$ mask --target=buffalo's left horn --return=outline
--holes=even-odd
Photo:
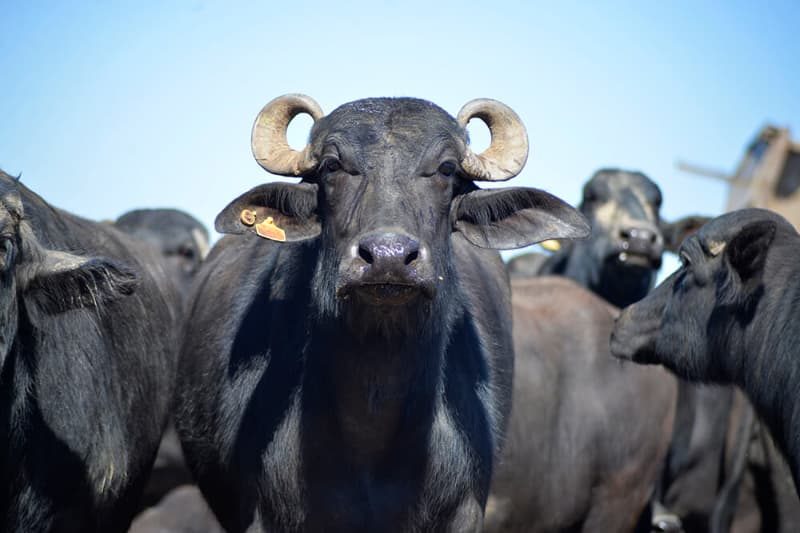
[[[483,153],[475,154],[469,147],[461,163],[463,168],[474,180],[487,181],[505,181],[519,174],[526,163],[528,152],[528,139],[525,127],[517,114],[510,108],[501,102],[490,99],[475,99],[464,105],[457,115],[457,119],[460,125],[465,128],[470,119],[477,117],[487,124],[491,134],[491,144]]]
[[[294,150],[289,146],[287,138],[287,128],[292,119],[299,114],[306,113],[310,115],[315,122],[325,114],[315,100],[308,96],[300,94],[287,94],[274,99],[264,106],[257,117],[253,126],[251,140],[251,146],[253,154],[258,163],[266,170],[274,174],[289,176],[299,176],[316,165],[310,155],[310,149],[308,145],[301,151]]]

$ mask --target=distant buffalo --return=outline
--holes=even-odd
[[[670,223],[661,218],[662,194],[657,184],[642,172],[611,168],[599,169],[584,186],[580,210],[592,224],[592,234],[587,240],[564,243],[558,251],[550,256],[534,253],[518,256],[508,263],[512,277],[553,274],[569,277],[618,307],[625,307],[643,298],[654,286],[664,251],[675,252],[684,238],[699,229],[710,218],[699,216],[685,217]],[[716,501],[724,464],[725,437],[732,396],[732,390],[714,387],[703,387],[680,381],[675,428],[663,475],[656,490],[657,512],[655,519],[661,527],[667,527],[678,516],[687,525],[708,522]]]
[[[654,285],[664,250],[675,251],[685,236],[697,230],[708,218],[696,216],[687,217],[671,223],[665,222],[661,217],[662,194],[658,186],[642,172],[617,169],[602,169],[597,171],[585,185],[579,209],[591,223],[592,233],[588,239],[564,243],[560,250],[548,257],[541,254],[529,254],[516,257],[509,262],[509,271],[513,277],[553,274],[566,276],[586,287],[617,307],[624,307],[644,297]]]
[[[165,261],[167,272],[182,295],[188,295],[191,281],[209,250],[209,238],[208,231],[203,224],[189,214],[179,210],[158,208],[160,209],[138,209],[124,213],[113,223],[118,229],[150,244],[160,251]]]

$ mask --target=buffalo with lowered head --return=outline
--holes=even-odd
[[[0,403],[0,530],[7,532],[125,532],[134,515],[164,427],[175,370],[175,318],[166,299],[167,279],[151,275],[150,264],[159,260],[151,250],[106,224],[95,223],[54,208],[15,179],[0,171]]]
[[[496,249],[520,247],[548,238],[582,237],[589,233],[586,221],[576,210],[544,191],[522,188],[479,189],[476,180],[502,181],[518,175],[527,158],[527,136],[518,116],[496,100],[473,100],[454,118],[431,102],[409,98],[371,98],[345,104],[326,116],[310,97],[288,94],[265,105],[253,129],[253,151],[258,162],[271,173],[302,177],[301,182],[261,184],[232,202],[217,218],[216,229],[229,234],[210,252],[191,297],[181,356],[177,425],[190,467],[216,515],[227,531],[479,531],[495,459],[501,444],[509,411],[513,361],[508,277]],[[315,120],[307,147],[297,152],[287,146],[286,127],[297,113],[309,113]],[[493,143],[479,155],[469,149],[465,124],[475,116],[488,123]]]
[[[612,352],[618,357],[641,363],[662,364],[684,378],[696,381],[734,384],[742,388],[786,455],[797,487],[800,476],[800,434],[796,420],[799,415],[797,376],[800,372],[798,344],[800,332],[796,318],[800,308],[800,279],[797,262],[800,236],[788,222],[777,214],[762,209],[746,209],[723,215],[711,221],[683,243],[680,250],[682,266],[642,301],[627,308],[618,319],[611,341]]]

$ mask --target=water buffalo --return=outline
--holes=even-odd
[[[619,364],[610,356],[608,341],[617,309],[567,278],[546,276],[512,280],[515,362],[514,392],[506,446],[496,473],[487,510],[486,529],[490,532],[631,532],[640,523],[649,531],[649,515],[645,512],[656,483],[669,442],[675,409],[676,379],[660,367],[645,368],[630,364]]]
[[[642,301],[626,309],[618,319],[611,341],[612,353],[618,357],[638,362],[662,364],[689,380],[734,384],[742,388],[788,459],[796,489],[800,478],[800,434],[796,421],[800,413],[797,402],[798,343],[800,335],[795,318],[800,308],[800,288],[797,258],[800,236],[788,222],[777,214],[762,209],[747,209],[723,215],[706,224],[696,235],[683,242],[680,251],[682,266]]]
[[[182,315],[184,301],[188,296],[192,280],[209,250],[209,235],[202,223],[187,213],[176,209],[156,208],[158,209],[138,209],[126,212],[113,223],[118,229],[150,245],[160,254],[162,261],[153,267],[162,270],[171,281],[174,289],[167,295],[177,314]],[[171,490],[192,481],[191,475],[185,464],[179,440],[172,423],[166,428],[151,475],[145,489],[143,503],[146,507],[155,504]]]
[[[691,216],[669,223],[661,219],[662,196],[658,185],[641,172],[609,168],[598,170],[585,185],[579,210],[589,219],[592,226],[592,234],[588,240],[565,243],[560,250],[549,257],[535,253],[518,256],[509,262],[511,277],[527,277],[532,275],[557,274],[571,278],[618,307],[624,307],[643,298],[654,286],[664,250],[675,252],[683,239],[708,221],[707,217]],[[724,452],[725,436],[732,391],[728,389],[703,387],[680,381],[674,434],[662,477],[656,492],[658,512],[655,520],[665,529],[678,517],[693,530],[696,524],[707,523],[714,507],[721,477],[721,457]]]
[[[591,223],[592,233],[588,239],[565,243],[559,251],[548,257],[538,254],[527,254],[513,258],[508,265],[512,277],[525,277],[534,275],[555,274],[566,276],[586,287],[617,307],[624,307],[644,297],[654,286],[658,270],[662,263],[662,255],[665,249],[674,251],[686,235],[697,230],[708,218],[693,216],[669,223],[661,219],[660,212],[662,197],[659,187],[643,173],[618,169],[601,169],[585,184],[579,209]]]
[[[230,203],[216,219],[216,230],[230,234],[213,249],[195,284],[181,354],[177,425],[191,470],[221,523],[228,531],[480,531],[493,465],[506,426],[513,369],[510,300],[507,273],[496,249],[519,247],[551,237],[581,237],[589,233],[585,219],[566,203],[541,190],[521,188],[478,189],[475,180],[505,180],[519,173],[527,157],[527,135],[514,111],[494,100],[473,100],[454,118],[430,102],[409,98],[370,98],[342,105],[326,117],[312,98],[289,94],[265,105],[253,129],[253,150],[258,162],[271,173],[303,177],[299,184],[275,183],[258,186]],[[315,118],[307,148],[297,152],[287,147],[285,132],[290,119],[302,111]],[[465,126],[472,116],[487,122],[493,137],[489,148],[479,155],[469,150]]]
[[[175,368],[175,319],[164,297],[166,279],[151,277],[148,262],[158,260],[150,251],[109,225],[92,222],[55,208],[7,174],[0,172],[0,317],[0,530],[7,532],[125,532],[135,512],[164,427]]]
[[[188,295],[190,284],[202,261],[209,251],[209,237],[207,229],[197,220],[189,214],[179,210],[159,208],[161,209],[138,209],[124,213],[113,223],[117,228],[124,232],[149,243],[161,252],[167,266],[168,274],[175,284],[181,295]]]

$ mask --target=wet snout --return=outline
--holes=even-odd
[[[346,297],[354,293],[366,299],[369,303],[395,305],[405,303],[417,295],[421,294],[431,298],[434,290],[430,273],[431,269],[428,251],[417,239],[401,231],[378,231],[361,236],[350,249],[349,265],[344,274],[344,282],[338,292],[339,297]]]
[[[396,233],[375,233],[363,237],[358,244],[358,255],[369,268],[376,272],[383,273],[389,276],[395,276],[402,278],[408,274],[409,267],[413,268],[413,264],[419,260],[420,250],[420,245],[418,241],[407,235]]]
[[[654,269],[660,268],[664,249],[664,241],[661,232],[654,226],[643,224],[631,224],[620,227],[616,236],[617,245],[615,250],[618,262]]]

